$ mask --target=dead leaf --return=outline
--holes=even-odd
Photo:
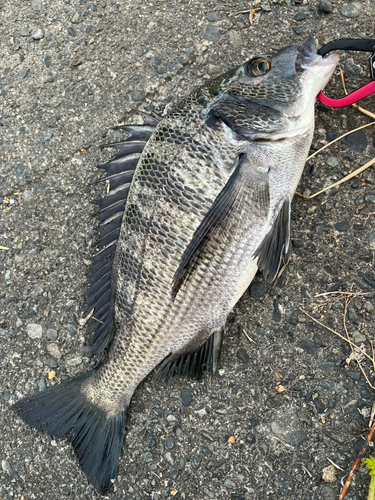
[[[52,371],[48,372],[48,379],[51,380],[55,378],[56,374],[56,372],[55,371]]]
[[[237,438],[237,437],[233,435],[229,437],[227,443],[235,444],[234,443],[236,442]]]
[[[280,384],[276,386],[276,388],[277,392],[281,393],[285,391],[286,390],[284,386]]]
[[[327,483],[332,483],[336,481],[337,479],[336,475],[336,471],[333,465],[332,465],[325,467],[323,470],[322,476],[322,480]]]

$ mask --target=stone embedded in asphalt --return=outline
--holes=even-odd
[[[302,21],[306,19],[306,16],[304,12],[299,12],[292,18],[296,21]]]
[[[325,412],[326,408],[326,406],[319,400],[314,398],[313,403],[316,409],[317,413],[322,414]]]
[[[308,439],[307,435],[302,432],[297,430],[298,431],[293,431],[286,434],[285,437],[285,442],[290,445],[294,447],[298,447],[299,446]]]
[[[361,377],[361,372],[357,371],[346,371],[346,375],[350,378],[355,381],[359,381]]]
[[[318,349],[315,343],[309,340],[302,340],[298,342],[297,341],[297,346],[301,348],[306,352],[313,355],[317,353],[318,351]]]
[[[249,290],[250,297],[254,298],[258,298],[260,297],[266,293],[266,289],[262,283],[258,282],[254,282],[250,285]]]
[[[324,13],[328,14],[332,12],[333,8],[332,3],[328,0],[320,0],[319,5],[319,10]]]
[[[221,16],[218,13],[214,12],[208,12],[206,15],[207,20],[211,22],[216,22],[221,20]]]
[[[348,221],[344,221],[342,222],[336,223],[334,226],[338,231],[343,232],[348,230],[349,226],[349,222]]]
[[[181,395],[182,405],[186,407],[189,406],[192,400],[192,395],[190,390],[186,388],[183,388],[181,391]]]
[[[288,474],[280,474],[276,476],[276,483],[283,489],[292,489],[293,487],[293,477]]]
[[[358,131],[354,132],[344,138],[344,141],[348,148],[355,152],[360,153],[364,152],[367,146],[367,141],[366,136],[362,129]]]
[[[243,363],[247,365],[249,363],[249,359],[250,359],[248,354],[245,348],[240,348],[237,352],[236,354],[238,359]]]
[[[254,444],[256,441],[256,437],[254,433],[250,432],[246,434],[246,442],[248,442],[250,444]]]
[[[203,39],[205,40],[214,42],[214,43],[218,41],[220,37],[220,32],[218,28],[216,26],[212,25],[207,25],[204,27],[203,34]]]
[[[358,4],[354,3],[348,3],[350,4],[345,4],[341,7],[340,12],[341,15],[347,18],[355,18],[359,17],[359,11]]]
[[[27,325],[27,335],[32,339],[38,339],[42,338],[42,326],[38,324],[35,324],[31,323]]]

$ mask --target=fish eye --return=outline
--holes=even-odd
[[[245,68],[245,72],[247,76],[256,76],[254,77],[262,76],[266,74],[270,71],[271,67],[270,63],[267,59],[260,57],[253,59],[246,64]]]

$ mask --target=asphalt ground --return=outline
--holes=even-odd
[[[195,86],[253,56],[316,36],[322,44],[339,37],[374,37],[375,2],[352,3],[317,1],[204,2],[199,0],[105,2],[33,1],[0,2],[0,139],[2,146],[0,153],[0,408],[0,499],[99,499],[80,469],[70,444],[30,429],[8,409],[17,399],[84,372],[99,362],[80,353],[87,336],[79,321],[84,315],[89,266],[97,236],[96,206],[92,202],[104,194],[105,187],[91,184],[102,175],[95,167],[112,156],[99,145],[122,139],[116,125],[140,121],[138,110],[162,112],[166,105],[189,92]],[[149,378],[136,390],[130,409],[117,479],[105,499],[258,499],[335,500],[367,433],[373,401],[374,367],[362,353],[359,357],[363,373],[345,341],[304,314],[302,310],[345,337],[344,318],[349,338],[371,356],[371,341],[374,337],[374,219],[375,205],[374,167],[337,188],[310,200],[296,197],[292,209],[293,258],[272,291],[260,276],[229,316],[219,374],[205,375],[201,381],[181,380],[158,385]],[[370,160],[375,154],[374,129],[370,127],[332,145],[307,163],[298,191],[311,194]],[[371,119],[353,108],[333,110],[317,105],[314,150]],[[342,54],[342,64],[349,90],[368,81],[365,55]],[[366,499],[369,476],[362,466],[353,481],[346,500]],[[338,71],[326,91],[331,97],[343,95]],[[251,26],[247,14],[230,15],[251,8],[257,9]],[[366,108],[375,112],[370,98]]]

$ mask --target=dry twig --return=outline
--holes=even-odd
[[[357,169],[353,172],[346,176],[342,179],[325,188],[310,196],[304,196],[299,193],[294,193],[304,198],[305,199],[311,199],[326,191],[335,187],[358,175],[358,174],[362,172],[374,164],[375,164],[375,158],[374,158],[361,167]]]
[[[343,500],[345,496],[351,481],[354,475],[354,473],[358,466],[368,446],[369,442],[370,442],[375,431],[375,424],[374,424],[371,429],[368,435],[367,440],[357,457],[357,458],[354,463],[346,481],[341,491],[339,498],[339,500]]]
[[[335,463],[328,457],[325,458],[333,465],[333,466],[339,470],[344,471],[344,469],[343,469]]]
[[[301,308],[299,309],[307,316],[315,322],[321,326],[329,331],[330,331],[335,334],[342,339],[347,342],[352,346],[359,351],[372,362],[373,361],[371,357],[364,351],[358,346],[351,341],[347,339],[339,333],[327,326],[322,323],[318,320],[314,318]]]
[[[252,10],[255,10],[253,9],[249,9],[247,10],[240,11],[233,13],[231,13],[227,16],[230,17],[236,16],[240,14],[251,13]]]
[[[255,344],[257,343],[249,336],[245,330],[246,329],[242,329],[243,332],[250,342],[254,343]]]
[[[290,445],[279,438],[275,436],[273,436],[273,438],[283,445],[288,448],[292,448],[294,447]]]

